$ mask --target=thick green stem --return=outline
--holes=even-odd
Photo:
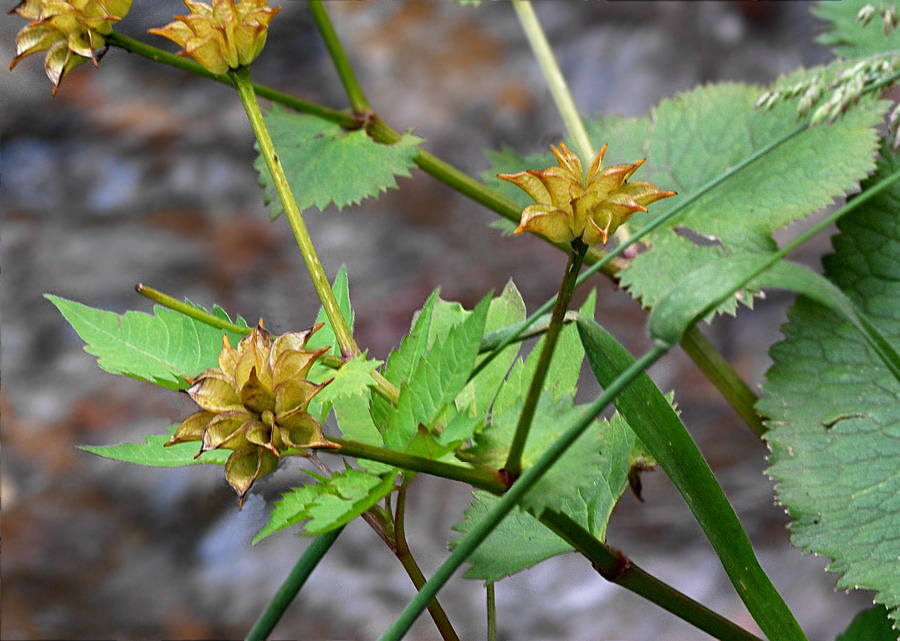
[[[139,294],[164,306],[215,328],[230,331],[241,334],[250,334],[253,328],[242,327],[197,308],[185,302],[176,299],[160,291],[141,283],[134,288]]]
[[[532,466],[528,468],[501,498],[495,506],[466,536],[461,539],[451,554],[383,636],[380,641],[399,641],[406,633],[431,600],[446,583],[465,560],[474,552],[526,494],[593,422],[598,414],[630,383],[667,351],[664,347],[656,347],[621,374],[603,393],[599,398],[584,411],[580,418],[563,433],[558,440],[549,446]]]
[[[762,437],[766,429],[759,414],[755,411],[755,407],[758,397],[733,369],[695,325],[685,333],[680,343],[682,348],[719,391],[731,406],[758,437]]]
[[[541,68],[548,86],[571,137],[575,142],[583,161],[588,165],[594,157],[593,148],[580,115],[561,71],[532,5],[529,0],[513,0],[512,4],[517,14],[537,60]]]
[[[259,145],[260,153],[264,158],[271,175],[275,187],[313,283],[342,352],[347,357],[358,355],[360,351],[344,318],[302,217],[259,107],[250,77],[249,67],[242,67],[230,73]]]
[[[541,515],[541,522],[570,544],[591,561],[596,570],[606,579],[646,598],[685,621],[723,641],[760,641],[757,637],[724,618],[638,567],[620,553],[604,544],[566,514],[553,511],[547,511]]]
[[[405,478],[398,493],[396,512],[394,520],[395,525],[394,534],[394,552],[418,591],[425,585],[426,579],[410,550],[405,535],[405,514],[406,496],[410,478]],[[459,638],[441,605],[435,597],[427,606],[430,614],[444,641],[459,641]]]
[[[567,264],[549,326],[545,335],[543,346],[523,407],[503,470],[509,481],[514,481],[520,476],[522,469],[522,456],[533,419],[557,342],[564,324],[564,319],[584,257],[586,249],[584,244],[577,240],[572,243]]]
[[[305,551],[279,589],[274,597],[246,637],[244,641],[265,641],[268,637],[319,562],[340,534],[344,528],[339,528],[315,537]]]
[[[339,39],[322,0],[310,0],[309,5],[310,10],[328,51],[334,63],[339,76],[355,113],[368,113],[372,111]]]

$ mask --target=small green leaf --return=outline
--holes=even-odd
[[[409,381],[401,384],[401,392],[397,407],[392,415],[385,436],[385,444],[394,449],[403,449],[417,433],[419,425],[432,426],[446,406],[462,391],[473,368],[478,351],[491,298],[487,296],[463,322],[452,327],[443,341],[436,341],[426,356],[420,360]]]
[[[316,320],[316,324],[323,323],[323,327],[310,337],[305,349],[314,350],[327,346],[331,347],[331,354],[340,356],[341,352],[332,327],[324,308],[320,308]],[[350,302],[349,285],[346,266],[342,266],[335,277],[332,288],[342,315],[352,333],[354,323],[354,313]]]
[[[846,631],[837,637],[836,641],[898,641],[900,634],[892,625],[885,607],[880,605],[859,613],[854,619]]]
[[[200,448],[200,444],[188,442],[165,447],[164,444],[169,441],[178,425],[172,425],[167,435],[146,435],[144,444],[128,443],[106,446],[80,446],[80,449],[105,458],[133,463],[146,466],[169,467],[177,467],[202,464],[215,464],[224,465],[232,451],[226,450],[210,450],[203,453],[199,458],[194,458]]]
[[[859,11],[865,4],[873,4],[876,8],[883,7],[884,3],[871,0],[843,0],[839,2],[822,1],[818,3],[813,11],[814,15],[828,23],[817,40],[821,43],[832,46],[837,55],[847,58],[862,57],[900,49],[900,31],[893,29],[885,36],[879,14],[865,27],[855,20]]]
[[[289,526],[305,521],[304,535],[317,535],[344,525],[373,506],[393,489],[396,472],[389,473],[382,478],[356,469],[347,470],[317,484],[303,486],[286,493],[276,502],[269,521],[253,540],[254,544],[266,537]]]
[[[800,297],[788,314],[789,321],[782,329],[786,339],[771,349],[772,362],[757,409],[768,418],[766,438],[772,450],[769,473],[776,482],[777,497],[792,519],[792,542],[806,551],[833,558],[828,570],[841,575],[837,586],[843,589],[862,588],[876,591],[876,601],[887,606],[894,621],[900,623],[900,577],[897,560],[900,555],[900,402],[900,385],[874,349],[850,323],[819,303]],[[895,349],[900,346],[900,182],[838,220],[839,234],[832,239],[836,252],[824,260],[826,277],[848,296]],[[900,161],[885,148],[876,173],[865,186],[873,185],[900,169]]]
[[[566,472],[588,481],[578,484],[577,492],[565,491],[563,496],[543,497],[548,505],[542,506],[527,497],[544,494],[540,483],[526,495],[526,502],[532,506],[530,513],[518,508],[506,518],[469,559],[473,567],[465,574],[466,578],[478,578],[490,583],[530,567],[548,558],[574,549],[541,523],[531,514],[538,512],[534,508],[551,507],[564,512],[599,540],[604,540],[609,519],[613,509],[628,485],[628,473],[635,454],[643,450],[634,433],[621,416],[617,414],[609,421],[601,421],[589,431],[591,438],[582,438],[572,449],[582,448],[590,441],[595,449],[588,458],[584,453],[574,455],[574,459],[589,460],[590,468],[571,468]],[[476,492],[472,507],[467,511],[465,520],[453,527],[466,534],[500,499],[481,492]],[[574,483],[563,484],[558,478],[554,486],[562,490],[573,487]],[[451,542],[452,549],[458,540]]]
[[[266,113],[264,118],[300,210],[314,206],[321,210],[332,204],[341,209],[396,186],[396,176],[410,177],[421,139],[409,133],[396,143],[387,145],[374,142],[363,129],[347,132],[339,125],[317,117],[288,111],[277,105]],[[273,187],[270,174],[263,158],[259,155],[254,164],[264,191],[264,200],[270,207],[270,215],[274,220],[284,211]]]
[[[381,365],[383,361],[373,360],[367,360],[365,354],[347,360],[338,370],[332,370],[333,376],[331,382],[324,387],[315,397],[320,403],[334,403],[337,399],[349,397],[367,395],[369,388],[376,384],[370,373],[375,370]]]
[[[222,336],[226,335],[234,346],[242,338],[241,334],[217,329],[179,313],[160,306],[154,306],[154,315],[133,311],[129,311],[122,315],[89,307],[76,302],[47,294],[46,298],[56,306],[86,344],[85,351],[98,357],[98,365],[106,371],[146,381],[172,389],[184,389],[189,385],[185,379],[193,377],[208,368],[216,367],[222,347]],[[239,317],[238,324],[247,325]]]

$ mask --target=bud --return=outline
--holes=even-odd
[[[111,34],[113,25],[124,17],[131,8],[132,0],[23,0],[10,12],[32,22],[21,29],[16,37],[16,56],[10,64],[10,69],[14,68],[20,60],[32,54],[47,50],[45,61],[45,71],[53,85],[54,96],[62,79],[71,69],[90,59],[97,68],[98,62],[95,52],[106,47],[105,36]]]
[[[307,410],[311,399],[328,383],[316,384],[306,378],[314,364],[329,348],[311,352],[304,350],[307,340],[321,325],[306,331],[289,333],[274,338],[259,325],[233,349],[224,335],[218,368],[209,369],[190,381],[191,385],[187,392],[200,408],[177,428],[167,445],[190,441],[201,441],[201,448],[197,456],[211,449],[226,449],[234,451],[225,465],[226,479],[238,494],[241,504],[251,485],[258,479],[274,470],[281,453],[290,448],[338,447],[325,438],[319,423]]]
[[[232,69],[248,65],[261,53],[266,41],[269,24],[280,9],[267,7],[268,0],[212,0],[212,5],[194,0],[184,0],[191,13],[185,16],[176,16],[176,20],[161,28],[151,29],[149,33],[165,37],[185,49],[178,55],[191,57],[212,73],[223,74]]]
[[[558,162],[558,167],[551,167],[544,170],[530,170],[513,174],[498,174],[500,178],[510,181],[528,193],[537,202],[524,210],[516,233],[531,231],[539,234],[554,242],[567,243],[580,239],[588,246],[607,241],[609,236],[636,211],[647,211],[645,206],[657,200],[675,195],[675,191],[664,191],[646,181],[627,181],[646,160],[641,160],[631,164],[622,164],[602,169],[602,160],[607,148],[603,146],[589,168],[585,180],[579,157],[568,150],[564,143],[560,143],[560,149],[550,146]]]

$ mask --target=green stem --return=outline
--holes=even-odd
[[[585,254],[586,246],[576,239],[572,245],[564,275],[548,329],[545,336],[543,346],[523,407],[503,470],[509,481],[514,481],[522,474],[522,456],[530,429],[557,342],[564,324],[564,319]]]
[[[541,68],[548,86],[571,137],[575,141],[583,161],[588,164],[592,161],[594,154],[593,148],[580,115],[559,66],[530,1],[526,0],[513,0],[512,4]]]
[[[497,626],[496,611],[495,584],[494,582],[486,584],[486,599],[487,621],[487,641],[497,641]]]
[[[380,641],[399,641],[426,607],[427,603],[433,598],[460,566],[515,507],[520,500],[540,479],[593,422],[598,414],[632,381],[668,350],[660,346],[649,352],[620,375],[583,413],[577,421],[566,429],[559,439],[549,446],[533,465],[529,467],[500,499],[493,509],[479,521],[469,533],[461,539],[451,554],[383,636]]]
[[[320,452],[327,452],[385,463],[402,469],[429,474],[469,484],[494,493],[502,493],[506,488],[498,473],[489,470],[468,467],[442,462],[355,441],[329,436],[329,440],[341,446],[337,451],[321,449]]]
[[[405,509],[407,489],[410,479],[406,476],[398,492],[396,512],[394,521],[395,525],[394,536],[394,552],[418,591],[426,582],[425,577],[410,551],[405,534]],[[434,622],[444,641],[459,641],[459,638],[441,605],[435,597],[427,606]]]
[[[646,572],[616,551],[604,544],[566,514],[547,510],[540,518],[541,522],[591,561],[596,570],[607,580],[642,596],[678,617],[722,641],[761,641],[757,637]]]
[[[249,68],[242,67],[230,73],[258,142],[260,153],[264,158],[271,175],[275,187],[315,288],[318,294],[342,352],[347,357],[358,355],[360,351],[344,318],[306,227],[260,110],[251,80]]]
[[[246,637],[244,641],[265,641],[279,621],[288,607],[305,583],[307,579],[340,534],[344,528],[339,528],[315,537],[305,551],[279,589],[274,597]]]
[[[105,37],[107,44],[141,56],[233,87],[234,83],[229,74],[214,74],[189,58],[176,55],[114,31]],[[310,114],[338,124],[347,129],[359,128],[360,122],[353,114],[328,108],[319,104],[303,100],[263,85],[253,84],[253,88],[258,96],[286,106],[301,112]]]
[[[251,333],[252,328],[243,327],[227,321],[195,307],[185,302],[176,299],[160,291],[141,283],[135,286],[135,290],[143,296],[173,310],[218,329],[226,330],[245,335]]]
[[[766,429],[759,414],[754,409],[759,397],[754,393],[744,380],[740,378],[734,370],[695,325],[684,334],[680,343],[682,348],[719,391],[725,399],[758,437],[762,437]]]
[[[310,10],[335,66],[353,109],[357,113],[368,113],[372,110],[357,79],[324,5],[321,0],[310,0],[309,5]]]

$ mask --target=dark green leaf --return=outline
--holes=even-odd
[[[184,389],[189,385],[185,379],[193,377],[208,368],[216,367],[222,347],[222,336],[226,335],[234,346],[243,336],[226,330],[220,330],[161,306],[154,306],[154,315],[131,311],[121,315],[89,307],[79,303],[48,294],[46,298],[56,306],[86,344],[85,351],[98,357],[98,366],[109,372],[146,381],[172,389]],[[247,325],[239,318],[239,324]]]
[[[829,569],[841,575],[837,587],[848,589],[859,587],[877,591],[876,600],[889,608],[895,621],[900,621],[900,572],[896,571],[900,551],[900,401],[900,385],[876,353],[855,328],[827,308],[801,297],[789,313],[789,323],[782,328],[786,339],[772,348],[773,365],[767,373],[758,410],[769,419],[766,437],[772,450],[769,474],[776,480],[778,497],[792,519],[792,542],[805,550],[834,559]],[[900,188],[897,183],[837,222],[841,233],[833,239],[836,253],[825,260],[825,273],[864,313],[896,349],[900,341]],[[870,184],[897,171],[900,165],[888,150]]]
[[[837,637],[836,641],[898,641],[900,634],[892,625],[885,607],[879,605],[858,614],[845,632]]]
[[[339,209],[392,188],[396,188],[396,176],[408,177],[417,155],[420,138],[407,133],[399,142],[389,145],[377,143],[368,136],[364,130],[346,131],[335,123],[313,116],[291,112],[275,105],[264,117],[300,210],[314,206],[321,210],[332,204]],[[283,212],[280,200],[275,193],[268,169],[260,155],[254,165],[259,175],[266,204],[271,205],[270,214],[273,219]]]

